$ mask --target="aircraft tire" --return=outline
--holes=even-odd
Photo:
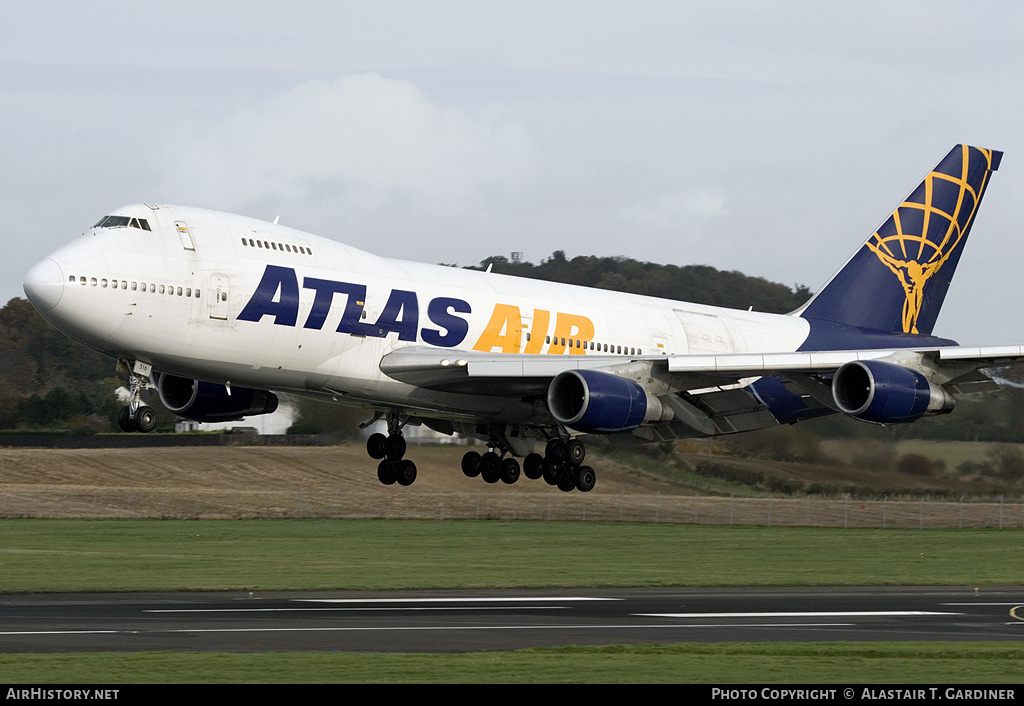
[[[570,492],[576,488],[576,483],[575,474],[571,471],[563,468],[558,470],[557,477],[557,487],[564,492]]]
[[[545,459],[550,463],[558,465],[565,460],[566,454],[566,450],[564,442],[559,438],[549,439],[546,445],[545,452]]]
[[[373,459],[378,460],[383,459],[385,455],[385,445],[387,440],[387,436],[381,433],[374,433],[367,439],[366,446],[368,455]]]
[[[417,470],[415,464],[410,460],[402,460],[395,465],[395,473],[398,484],[402,486],[409,486],[416,480],[417,474]]]
[[[557,467],[545,459],[542,468],[542,476],[545,482],[550,485],[557,485]]]
[[[461,464],[461,468],[465,476],[472,478],[479,476],[481,472],[481,456],[478,452],[470,451],[463,456]]]
[[[507,484],[512,484],[518,481],[521,471],[519,462],[514,458],[509,457],[501,461],[500,466],[500,477],[501,481]]]
[[[567,460],[574,466],[580,466],[586,457],[586,448],[583,442],[578,439],[571,439],[565,446],[565,452]]]
[[[151,432],[155,429],[157,422],[155,410],[148,406],[142,406],[137,409],[134,421],[134,424],[137,430],[143,433]]]
[[[528,479],[535,480],[541,478],[543,474],[544,459],[540,454],[532,453],[525,457],[523,464],[523,472]]]
[[[403,458],[407,448],[407,445],[403,435],[399,434],[392,434],[387,436],[384,446],[385,452],[384,457],[393,462],[398,462]]]
[[[120,410],[118,418],[118,424],[122,431],[129,433],[137,431],[137,429],[132,420],[130,414],[130,408],[127,405]]]
[[[495,452],[486,452],[481,457],[481,474],[486,483],[497,483],[500,479],[500,458]]]
[[[386,459],[384,459],[379,463],[377,473],[379,481],[385,485],[390,485],[395,483],[397,479],[397,475],[393,464]]]
[[[590,466],[581,466],[576,470],[575,479],[575,487],[582,492],[588,492],[594,488],[596,484],[596,472]]]

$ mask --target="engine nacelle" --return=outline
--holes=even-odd
[[[838,408],[849,416],[865,421],[882,424],[911,422],[930,414],[943,414],[952,411],[955,404],[954,398],[940,386],[930,383],[920,372],[895,364],[876,360],[872,361],[855,361],[844,364],[835,374],[832,384],[832,394]]]
[[[158,374],[156,384],[161,402],[169,410],[180,416],[200,422],[220,422],[237,420],[247,416],[271,413],[277,409],[278,399],[272,392],[240,387],[231,387],[230,391],[225,385],[164,374]]]
[[[555,419],[566,426],[588,433],[606,433],[628,431],[636,428],[646,421],[656,421],[661,419],[663,412],[661,403],[633,381],[611,374],[590,370],[574,370],[560,373],[550,383],[547,396],[548,407]]]

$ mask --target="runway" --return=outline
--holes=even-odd
[[[0,598],[0,653],[153,650],[258,652],[299,651],[458,652],[508,650],[539,646],[744,641],[926,640],[931,641],[1024,640],[1024,587],[987,588],[927,587],[821,588],[749,588],[451,591],[270,593],[79,594],[10,595]]]

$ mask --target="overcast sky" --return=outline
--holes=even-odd
[[[3,216],[0,301],[23,295],[20,282],[31,265],[120,205],[143,202],[183,203],[271,219],[387,256],[464,265],[516,251],[536,263],[558,250],[676,264],[706,264],[817,290],[952,146],[961,142],[1006,151],[992,182],[935,332],[968,343],[1024,343],[1022,204],[1024,178],[1024,2],[860,2],[496,2],[177,2],[173,0],[87,3],[5,0],[0,11],[0,204]]]

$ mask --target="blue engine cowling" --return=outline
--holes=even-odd
[[[156,384],[161,401],[168,410],[182,417],[201,422],[220,422],[237,420],[247,416],[271,413],[277,409],[278,399],[272,392],[240,387],[231,387],[229,391],[225,385],[159,373]]]
[[[835,374],[832,384],[833,397],[839,410],[857,419],[880,424],[911,422],[929,414],[939,414],[951,412],[955,403],[953,397],[940,386],[932,384],[919,372],[896,364],[877,361],[855,361],[844,364]]]
[[[608,433],[632,430],[640,426],[648,415],[650,405],[648,396],[641,386],[630,380],[606,373],[589,370],[574,370],[560,373],[550,383],[547,396],[548,406],[555,419],[566,426],[588,433]]]

